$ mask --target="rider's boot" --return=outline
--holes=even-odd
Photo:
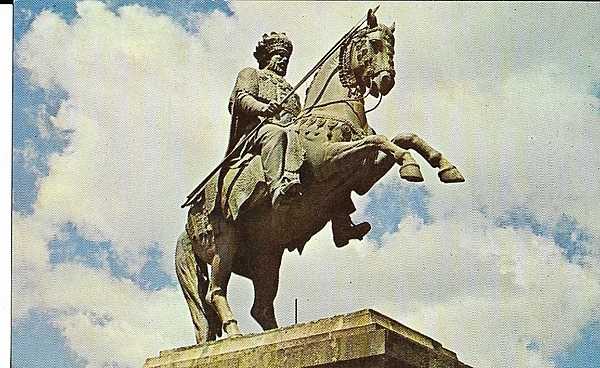
[[[349,242],[349,240],[355,239],[362,240],[365,235],[370,231],[371,225],[367,222],[363,222],[355,226],[348,215],[343,215],[332,218],[332,228],[334,243],[339,248],[346,246]]]
[[[294,202],[298,198],[302,196],[301,185],[299,178],[292,176],[286,176],[284,175],[279,181],[277,185],[272,192],[272,207],[276,209],[282,206],[287,206]]]

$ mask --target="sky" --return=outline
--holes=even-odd
[[[376,131],[391,137],[400,132],[416,132],[444,153],[464,173],[465,184],[441,185],[434,171],[418,156],[426,182],[417,184],[401,181],[395,167],[366,196],[356,196],[355,222],[370,221],[374,227],[365,240],[335,249],[329,226],[312,238],[302,255],[285,253],[275,307],[280,326],[293,324],[293,299],[298,298],[300,322],[371,307],[441,342],[464,362],[476,367],[578,368],[600,366],[600,154],[600,7],[594,3],[400,3],[382,3],[377,18],[386,25],[396,21],[396,87],[367,118]],[[138,367],[161,350],[194,344],[193,328],[173,268],[175,241],[184,228],[186,213],[178,207],[187,194],[222,157],[228,134],[227,100],[238,70],[255,64],[251,53],[263,32],[285,31],[295,45],[287,76],[293,84],[375,3],[302,3],[191,1],[14,1],[12,257],[12,367]],[[258,332],[260,327],[248,316],[252,300],[251,282],[234,276],[230,285],[230,302],[244,332]]]

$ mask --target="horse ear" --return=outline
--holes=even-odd
[[[368,10],[367,19],[367,23],[369,28],[373,28],[377,27],[377,21],[376,17],[371,9]]]
[[[394,33],[395,29],[395,23],[394,21],[390,28],[391,33]]]

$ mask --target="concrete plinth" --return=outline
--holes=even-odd
[[[308,367],[333,368],[470,368],[458,360],[456,354],[442,347],[440,343],[385,316],[372,310],[363,310],[352,313],[255,334],[215,341],[204,344],[164,351],[157,357],[147,359],[144,368],[247,368],[254,367],[277,368],[295,368]]]

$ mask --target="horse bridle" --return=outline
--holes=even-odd
[[[348,99],[335,100],[320,104],[315,103],[309,107],[304,108],[298,117],[304,116],[315,108],[327,106],[339,103],[346,103],[364,100],[370,93],[373,79],[380,73],[386,71],[395,77],[395,71],[392,69],[374,69],[371,58],[366,57],[369,51],[366,36],[370,33],[384,30],[380,26],[370,28],[366,28],[360,31],[343,43],[340,49],[338,66],[334,70],[330,78],[334,75],[336,71],[339,71],[339,76],[342,86],[348,89]],[[365,71],[363,85],[360,84],[353,72],[351,64],[353,44],[359,44],[357,59]],[[375,110],[381,102],[383,97],[380,93],[379,99],[376,105],[370,109],[366,110],[365,114]],[[323,91],[326,87],[328,82],[324,84]]]
[[[376,32],[385,32],[384,28],[380,26],[370,28],[364,28],[342,44],[339,55],[340,76],[340,80],[343,86],[349,89],[348,97],[356,97],[361,95],[366,96],[364,93],[365,87],[370,90],[373,79],[379,74],[383,72],[388,72],[393,77],[395,77],[395,69],[384,68],[375,69],[373,65],[373,59],[369,57],[369,48],[367,35]],[[352,69],[352,53],[355,43],[357,46],[357,60],[360,66],[364,71],[362,85],[357,79]]]

